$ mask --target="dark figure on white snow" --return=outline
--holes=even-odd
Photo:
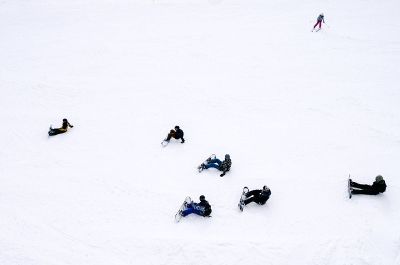
[[[385,192],[387,186],[382,176],[378,175],[372,185],[362,184],[357,183],[353,181],[350,178],[350,187],[351,193],[352,195],[356,194],[375,195]]]
[[[201,169],[215,168],[223,172],[220,176],[221,177],[222,177],[230,170],[232,163],[229,153],[225,155],[225,160],[223,161],[217,158],[210,158],[206,160],[206,163],[203,163],[199,166],[201,166]]]
[[[323,22],[325,24],[324,18],[324,14],[322,13],[318,16],[316,24],[314,25],[313,30],[318,26],[319,26],[319,29],[317,31],[321,29],[321,23]]]
[[[178,139],[176,140],[181,139],[181,143],[184,143],[185,141],[183,137],[184,136],[184,132],[181,130],[179,126],[175,126],[174,130],[170,130],[170,132],[165,140],[165,141],[169,142],[171,138]]]
[[[238,205],[241,211],[243,211],[243,207],[248,204],[252,202],[254,202],[260,205],[264,205],[267,201],[271,195],[271,191],[267,186],[263,186],[263,190],[258,189],[249,191],[248,187],[244,187],[243,189],[243,193],[240,200],[239,205]]]
[[[60,128],[54,128],[54,129],[50,126],[49,132],[49,136],[51,136],[67,132],[68,128],[68,127],[73,128],[74,126],[69,123],[67,119],[64,118],[63,120],[62,127]]]
[[[200,202],[198,203],[193,202],[187,203],[185,205],[185,210],[182,211],[181,214],[184,217],[190,214],[194,213],[201,216],[205,217],[210,216],[210,215],[212,211],[211,206],[205,198],[204,194],[199,197]]]

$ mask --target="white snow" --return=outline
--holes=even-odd
[[[0,265],[59,265],[192,264],[355,265],[383,265],[400,264],[400,182],[399,178],[400,140],[400,93],[398,88],[400,51],[400,2],[396,0],[308,0],[304,1],[284,0],[56,0],[1,0],[0,5],[0,216]],[[174,215],[187,195],[196,200],[203,193],[213,207],[212,218],[189,216],[175,224]],[[348,173],[358,182],[372,183],[377,174],[383,175],[388,186],[386,193],[376,196],[355,196],[349,201],[346,190]],[[266,206],[248,205],[242,213],[236,208],[243,187],[260,188],[267,184],[273,192]],[[216,169],[197,173],[196,167],[213,152],[220,158],[229,152],[233,163],[231,171],[221,179]],[[180,125],[185,132],[186,144],[173,141],[164,149],[159,144],[174,125]],[[62,118],[67,118],[75,127],[65,134],[50,138],[46,134],[49,126],[60,127]],[[327,25],[317,33],[311,31],[319,12],[324,12]]]

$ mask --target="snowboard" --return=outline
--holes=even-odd
[[[350,173],[349,175],[348,182],[348,195],[350,200],[352,197],[352,192],[351,194],[352,188],[350,182],[351,181],[350,177]]]
[[[187,209],[187,204],[190,204],[192,201],[190,197],[188,197],[190,196],[186,197],[184,201],[178,211],[175,216],[175,221],[178,222],[180,221],[183,216],[182,217],[182,212]]]
[[[249,188],[248,187],[244,187],[243,190],[238,206],[240,211],[243,211],[244,207],[245,206],[244,201],[246,198],[246,193],[249,192]]]
[[[216,158],[216,156],[217,155],[213,154],[211,156],[207,158],[204,162],[197,167],[197,168],[199,172],[203,171],[203,169],[202,165],[204,164],[204,165],[208,164],[209,160],[210,162],[211,160]]]
[[[165,138],[161,143],[162,147],[166,147],[168,145],[169,141],[168,142]]]

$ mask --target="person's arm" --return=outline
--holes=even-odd
[[[72,128],[75,126],[71,125],[68,121],[68,125],[71,129]]]

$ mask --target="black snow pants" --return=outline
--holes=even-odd
[[[266,200],[262,198],[259,197],[260,192],[256,190],[254,190],[246,193],[246,199],[244,200],[244,204],[246,205],[252,202],[254,202],[261,205],[265,204]]]
[[[358,188],[352,190],[352,194],[360,194],[371,195],[375,195],[379,194],[379,190],[378,192],[373,186],[365,184],[361,184],[354,182],[353,181],[351,186],[354,188]]]

